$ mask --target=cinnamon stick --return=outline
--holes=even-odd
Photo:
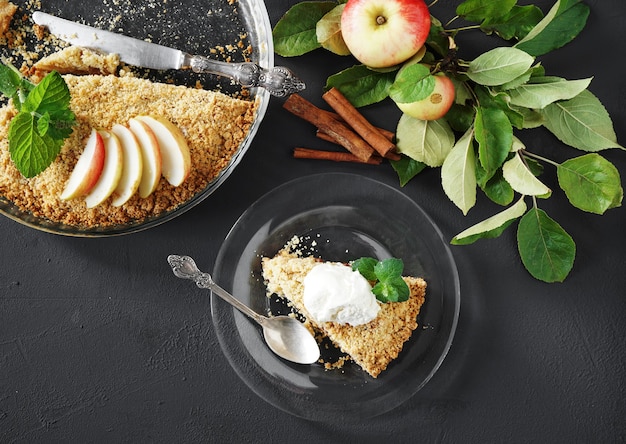
[[[366,161],[364,161],[352,154],[347,152],[341,152],[320,150],[308,149],[310,148],[295,147],[293,153],[293,158],[306,159],[326,160],[338,162],[352,162],[372,164],[377,165],[383,162],[381,156],[372,156]]]
[[[385,157],[390,152],[395,149],[395,145],[385,137],[370,123],[365,118],[345,97],[338,89],[333,88],[323,94],[323,98],[352,128],[358,134],[378,152],[381,156]]]
[[[342,146],[359,159],[366,162],[372,157],[374,150],[369,144],[356,133],[347,126],[330,116],[328,112],[317,107],[298,94],[293,94],[284,102],[283,107],[290,112],[307,121],[313,124],[321,131],[332,137],[336,142]]]
[[[374,128],[380,132],[384,137],[393,142],[394,136],[395,138],[395,133],[386,129],[374,126]],[[346,122],[339,115],[339,114],[333,112],[329,112],[333,117],[342,122]]]
[[[316,131],[316,135],[319,139],[327,141],[333,143],[337,143],[335,139],[331,136],[325,133],[321,130]],[[401,156],[394,150],[388,152],[385,158],[389,159],[390,160],[400,160]],[[393,137],[393,133],[390,132],[392,135]]]

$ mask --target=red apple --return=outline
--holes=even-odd
[[[81,154],[60,197],[63,200],[67,200],[82,196],[90,192],[94,187],[98,181],[104,168],[105,158],[105,148],[102,136],[93,128],[86,143],[85,148]]]
[[[185,138],[181,130],[175,125],[165,118],[158,116],[147,116],[143,115],[134,118],[145,124],[151,129],[158,143],[162,162],[162,174],[169,183],[174,186],[179,186],[188,176],[191,170],[191,164],[190,151]]]
[[[341,30],[344,41],[355,58],[365,65],[375,68],[380,68],[393,66],[403,62],[418,52],[425,42],[429,34],[431,21],[428,7],[423,0],[348,0],[341,17]]]
[[[110,131],[99,131],[104,142],[105,150],[105,158],[104,167],[100,176],[96,184],[85,198],[87,208],[92,208],[104,202],[113,192],[119,182],[122,173],[123,159],[123,154],[121,145],[118,137]]]
[[[434,74],[435,82],[434,91],[427,97],[418,101],[407,103],[396,103],[399,109],[409,116],[423,120],[436,120],[442,118],[448,111],[454,102],[455,98],[455,90],[453,82],[446,76],[442,73]]]

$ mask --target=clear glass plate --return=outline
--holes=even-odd
[[[244,55],[264,68],[274,67],[273,41],[271,34],[271,25],[263,0],[239,0],[235,2],[227,0],[187,0],[183,6],[141,5],[132,0],[122,0],[111,3],[68,2],[64,0],[48,0],[40,10],[68,19],[183,50],[190,53],[211,56],[211,49],[225,47],[232,62],[244,61]],[[248,134],[227,166],[214,181],[188,201],[174,209],[148,218],[122,225],[88,229],[52,222],[24,211],[0,194],[0,213],[20,223],[39,230],[70,236],[97,237],[132,233],[162,224],[192,208],[213,193],[233,171],[249,148],[266,112],[270,98],[269,92],[261,88],[250,88],[250,98],[258,100],[257,114]],[[156,81],[173,81],[177,84],[195,85],[198,80],[205,89],[217,89],[226,93],[236,94],[241,88],[233,85],[230,81],[210,74],[198,75],[187,71],[173,72],[157,72],[145,71],[145,75]],[[236,44],[243,36],[250,47],[239,48]],[[30,45],[42,46],[36,40]],[[220,60],[220,54],[213,56]],[[34,11],[28,9],[29,15]]]
[[[450,347],[457,323],[460,306],[459,278],[453,257],[437,226],[421,208],[401,192],[385,184],[354,174],[329,173],[301,178],[285,184],[263,196],[244,213],[231,229],[218,254],[213,274],[215,281],[259,313],[276,312],[274,298],[267,298],[261,272],[261,257],[274,255],[295,235],[308,240],[307,248],[315,255],[325,260],[348,261],[364,256],[402,258],[405,264],[405,275],[422,276],[428,283],[426,301],[418,318],[418,327],[400,354],[378,378],[374,379],[352,362],[341,369],[326,370],[321,364],[299,365],[285,361],[273,354],[265,344],[259,327],[218,297],[212,297],[211,302],[213,320],[222,349],[235,371],[254,392],[273,405],[296,416],[319,421],[332,422],[343,419],[371,417],[391,410],[410,398],[428,382],[440,366]]]

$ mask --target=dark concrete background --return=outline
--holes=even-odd
[[[201,267],[210,271],[223,238],[241,213],[262,194],[290,179],[317,172],[342,171],[363,174],[397,187],[398,180],[391,168],[298,161],[290,158],[293,145],[320,146],[308,125],[282,111],[280,100],[273,100],[252,148],[226,183],[204,203],[165,225],[133,235],[107,239],[67,238],[35,231],[6,218],[0,218],[2,262],[0,269],[0,441],[25,443],[82,442],[447,442],[624,442],[626,438],[626,374],[625,339],[626,237],[624,233],[625,210],[622,206],[601,217],[574,210],[559,191],[541,206],[564,226],[577,243],[577,258],[572,273],[563,284],[544,284],[529,277],[517,256],[514,229],[499,238],[452,249],[461,278],[462,308],[456,339],[441,369],[424,389],[396,410],[358,424],[321,424],[294,418],[259,399],[234,373],[221,351],[211,321],[208,295],[173,277],[165,260],[170,252],[193,255]],[[626,143],[626,81],[622,71],[626,37],[626,6],[621,0],[587,1],[592,10],[587,27],[575,42],[542,59],[548,73],[573,79],[594,76],[591,88],[611,113],[620,142]],[[438,170],[426,172],[402,190],[429,213],[448,239],[496,210],[484,200],[464,218],[442,192]],[[309,86],[304,96],[319,104],[325,77],[350,64],[350,60],[319,51],[297,58],[276,60],[298,71]],[[391,103],[369,107],[365,112],[377,125],[393,129],[399,116]],[[556,154],[564,148],[545,131],[532,131],[524,140]],[[295,1],[267,0],[272,25]],[[471,54],[481,51],[486,40],[469,33],[461,50]],[[431,11],[444,20],[452,17],[456,1],[440,1]],[[614,150],[604,153],[626,176],[626,152]],[[537,1],[546,12],[553,2]]]

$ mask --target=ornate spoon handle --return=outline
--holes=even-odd
[[[195,55],[186,55],[184,63],[184,66],[189,66],[195,73],[210,73],[225,76],[233,79],[242,86],[249,87],[263,87],[271,94],[278,97],[284,97],[297,92],[304,90],[306,86],[292,71],[284,67],[275,67],[268,70],[254,63],[249,62],[237,63],[229,63],[213,60],[203,56]]]
[[[194,281],[199,288],[208,289],[216,294],[246,315],[250,317],[260,324],[262,324],[265,317],[257,313],[241,302],[214,282],[210,274],[199,270],[195,262],[191,257],[187,256],[170,255],[167,259],[175,276],[180,278]]]

